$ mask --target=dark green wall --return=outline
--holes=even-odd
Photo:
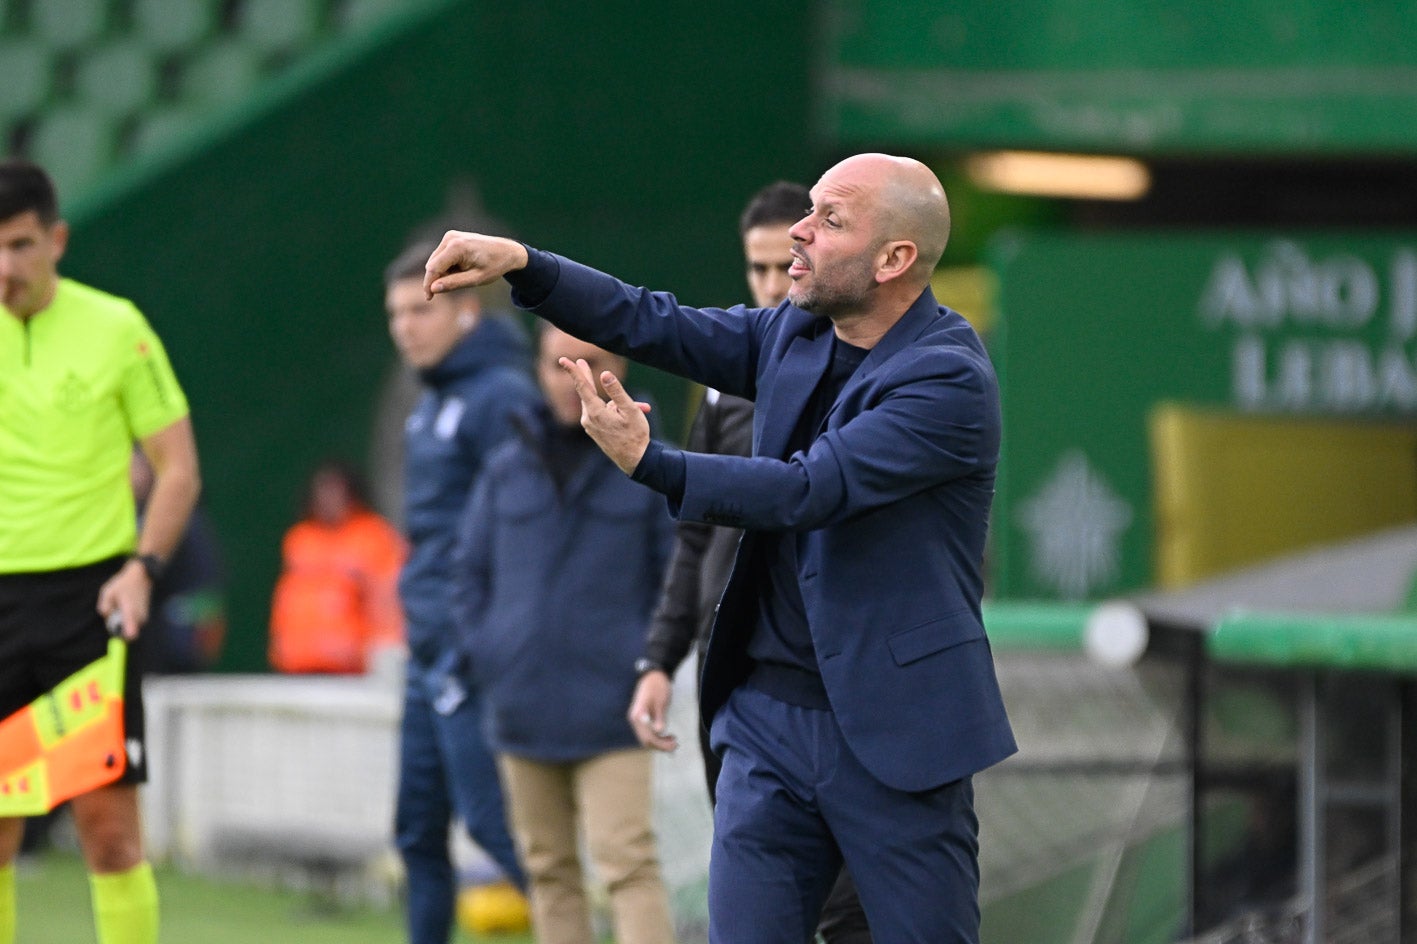
[[[450,183],[474,180],[488,209],[528,240],[698,303],[736,303],[744,294],[735,218],[746,196],[775,177],[813,178],[821,169],[821,151],[807,138],[808,52],[800,8],[736,0],[715,4],[503,4],[470,0],[407,22],[365,50],[346,51],[285,82],[260,106],[229,122],[183,159],[146,169],[78,209],[66,273],[137,301],[165,339],[193,404],[209,505],[231,564],[231,634],[223,666],[237,671],[263,668],[269,590],[278,569],[278,544],[310,466],[326,453],[365,457],[375,400],[392,357],[381,314],[381,270],[415,226],[440,212]],[[682,385],[644,374],[675,433],[684,410]]]

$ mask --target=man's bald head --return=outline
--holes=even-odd
[[[951,225],[950,210],[945,192],[937,177],[929,167],[915,159],[877,153],[864,153],[847,158],[830,169],[823,177],[837,176],[854,181],[869,193],[874,206],[877,234],[881,243],[904,239],[915,244],[918,255],[911,272],[912,281],[926,283],[942,256],[947,244]]]
[[[787,297],[798,308],[832,319],[840,336],[862,347],[890,326],[924,291],[947,243],[950,225],[949,208],[942,186],[927,166],[915,160],[881,154],[859,154],[830,167],[811,190],[812,210],[791,228],[793,262],[787,273],[793,281]]]

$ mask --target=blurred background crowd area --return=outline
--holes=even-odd
[[[1218,927],[1275,940],[1329,940],[1336,925],[1363,929],[1355,940],[1412,940],[1412,879],[1399,864],[1413,844],[1413,573],[1417,557],[1417,8],[1402,0],[1248,0],[1159,4],[1117,0],[819,0],[803,3],[494,3],[481,0],[0,0],[0,147],[51,168],[74,230],[65,273],[138,301],[165,341],[193,405],[211,523],[227,565],[227,627],[220,672],[263,671],[280,542],[308,473],[323,456],[349,456],[367,470],[377,511],[399,522],[399,434],[413,384],[395,364],[381,308],[383,266],[414,235],[487,225],[699,305],[743,300],[736,216],[747,196],[773,178],[812,181],[837,158],[865,149],[907,154],[930,163],[948,188],[956,228],[934,288],[981,329],[1000,374],[1006,430],[989,554],[991,630],[1025,751],[984,785],[986,931],[999,940],[1172,940]],[[653,390],[667,435],[680,438],[699,391],[639,368],[633,383]],[[1126,600],[1121,645],[1099,664],[1082,646],[1103,600]],[[1350,919],[1339,891],[1367,902],[1381,929]]]
[[[403,5],[389,0],[244,0],[235,4],[218,0],[133,0],[127,3],[104,0],[24,0],[0,4],[0,74],[6,94],[0,104],[0,141],[55,170],[61,186],[71,193],[92,183],[119,165],[154,154],[215,112],[249,98],[258,87],[338,38],[360,35]]]

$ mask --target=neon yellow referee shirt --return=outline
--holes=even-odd
[[[187,415],[189,408],[161,343],[138,309],[130,302],[67,279],[60,279],[51,305],[23,322],[0,307],[0,573],[47,571],[75,567],[132,551],[136,542],[136,518],[128,471],[133,442],[163,429]]]

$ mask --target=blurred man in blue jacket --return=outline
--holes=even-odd
[[[651,755],[639,743],[623,711],[637,680],[633,670],[667,559],[672,527],[661,496],[623,476],[580,427],[581,404],[572,378],[558,366],[559,357],[574,357],[623,374],[626,361],[546,325],[541,333],[536,373],[547,402],[516,417],[517,434],[490,458],[470,503],[455,557],[456,606],[467,658],[484,693],[488,736],[498,757],[519,849],[528,874],[534,928],[545,944],[595,944],[580,865],[580,836],[608,894],[618,944],[670,944],[673,930],[652,828]]]
[[[495,762],[483,739],[481,697],[461,669],[451,610],[450,561],[458,523],[488,454],[511,433],[510,415],[540,401],[529,375],[527,344],[514,321],[483,312],[475,291],[429,300],[421,289],[421,272],[429,247],[417,244],[404,252],[387,268],[385,301],[390,333],[402,360],[416,371],[425,391],[407,420],[405,432],[405,528],[411,551],[398,581],[409,652],[402,719],[395,838],[408,875],[407,916],[410,944],[448,944],[457,886],[449,852],[449,825],[454,814],[462,819],[470,836],[519,887],[526,885],[507,826]]]

